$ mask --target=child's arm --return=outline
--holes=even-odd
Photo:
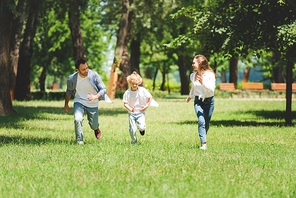
[[[135,112],[135,105],[132,109],[128,104],[129,103],[124,103],[124,107],[128,110],[132,112]]]
[[[148,101],[146,105],[141,107],[143,108],[139,111],[141,112],[144,112],[149,106],[152,100],[152,97],[151,97],[147,99],[149,100]]]

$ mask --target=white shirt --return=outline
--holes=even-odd
[[[85,106],[93,108],[94,107],[98,107],[98,99],[92,100],[94,101],[89,101],[87,98],[88,93],[90,93],[94,95],[98,94],[97,93],[93,86],[91,85],[90,80],[88,76],[84,78],[80,77],[79,73],[77,79],[76,91],[74,100],[74,104],[76,102],[78,102],[84,105]]]
[[[135,111],[134,113],[140,113],[140,109],[142,109],[142,105],[143,106],[147,105],[148,99],[152,97],[152,96],[146,89],[142,87],[138,87],[138,90],[136,91],[132,91],[130,87],[128,90],[127,89],[123,96],[123,102],[128,104],[131,108],[135,107]],[[129,111],[129,113],[133,113],[134,112]],[[145,109],[144,114],[146,111]]]
[[[203,81],[202,79],[203,84],[202,84],[197,80],[196,82],[195,79],[196,72],[191,74],[190,77],[190,79],[192,83],[191,90],[189,96],[191,98],[195,98],[193,97],[198,96],[203,99],[214,96],[215,84],[216,80],[215,75],[213,72],[207,71],[203,73]]]

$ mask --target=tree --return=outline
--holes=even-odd
[[[16,80],[16,84],[15,93],[14,95],[16,100],[30,100],[31,98],[31,93],[30,89],[31,83],[30,78],[31,64],[31,60],[33,53],[33,44],[36,31],[37,23],[38,23],[39,5],[40,1],[36,0],[32,0],[30,1],[29,10],[29,15],[26,23],[26,27],[24,35],[24,38],[21,45],[19,58],[18,65],[18,70],[17,68],[18,74]]]
[[[0,22],[1,20],[0,27],[0,68],[1,72],[0,77],[0,82],[1,86],[0,93],[0,115],[5,115],[14,112],[12,105],[10,94],[10,72],[13,72],[10,68],[9,57],[10,59],[10,39],[12,32],[12,27],[14,15],[13,12],[13,5],[15,5],[13,0],[3,0],[1,1],[0,2]]]
[[[68,11],[69,23],[69,27],[71,31],[71,34],[73,46],[73,57],[74,61],[80,58],[86,58],[85,53],[83,42],[82,31],[80,25],[80,7],[81,7],[85,6],[86,2],[86,0],[68,0],[68,4],[69,8]]]
[[[296,54],[295,48],[296,44],[296,16],[295,12],[296,8],[296,2],[292,0],[280,1],[272,1],[266,0],[260,1],[244,0],[237,0],[231,1],[223,0],[219,0],[214,2],[208,7],[200,11],[200,8],[190,7],[182,11],[183,14],[187,14],[192,18],[196,19],[195,32],[187,38],[195,37],[195,33],[198,31],[205,32],[201,30],[207,29],[214,33],[223,40],[222,45],[214,45],[218,47],[218,51],[222,52],[228,56],[232,56],[234,54],[240,54],[244,57],[248,55],[250,49],[254,50],[259,55],[262,50],[271,51],[279,51],[283,60],[287,62],[286,73],[287,74],[286,81],[287,85],[286,100],[286,125],[291,125],[291,104],[292,82],[292,69],[294,65]]]
[[[19,58],[19,51],[21,38],[22,34],[23,26],[25,15],[27,0],[19,0],[16,9],[17,16],[14,18],[12,30],[12,34],[10,42],[10,67],[12,71],[10,73],[10,89],[11,101],[13,101],[16,82],[17,71]]]
[[[121,61],[122,61],[122,56],[126,34],[127,27],[128,23],[129,9],[129,0],[122,0],[122,13],[120,21],[119,26],[117,37],[117,42],[115,50],[115,54],[111,70],[108,87],[107,91],[107,95],[112,99],[116,98],[115,97],[116,86],[117,86],[118,73],[117,73],[119,69]]]

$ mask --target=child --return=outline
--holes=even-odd
[[[124,107],[128,110],[129,114],[129,130],[131,138],[131,143],[133,144],[137,143],[136,131],[137,131],[136,123],[137,123],[139,131],[142,136],[145,134],[146,125],[145,124],[145,113],[150,104],[152,100],[152,96],[151,95],[145,88],[137,86],[142,83],[142,79],[138,73],[134,71],[132,74],[127,77],[127,82],[132,86],[124,93],[123,97]]]

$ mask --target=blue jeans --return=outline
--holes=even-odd
[[[76,141],[83,141],[83,128],[82,123],[83,125],[83,118],[85,110],[87,114],[87,118],[89,122],[89,125],[93,131],[99,128],[98,117],[98,107],[92,108],[87,107],[83,105],[80,103],[76,102],[75,104],[74,102],[74,121],[75,127]]]
[[[144,130],[146,129],[145,118],[145,113],[139,113],[133,114],[129,113],[129,130],[131,138],[131,142],[133,143],[137,143],[137,139],[136,135],[137,129],[136,123],[138,125],[138,129],[140,130]]]
[[[206,135],[209,129],[209,125],[213,111],[214,111],[214,96],[207,98],[205,98],[203,102],[201,98],[200,100],[198,96],[196,96],[194,102],[194,106],[196,114],[198,118],[198,130],[201,142],[201,143],[206,142]]]

